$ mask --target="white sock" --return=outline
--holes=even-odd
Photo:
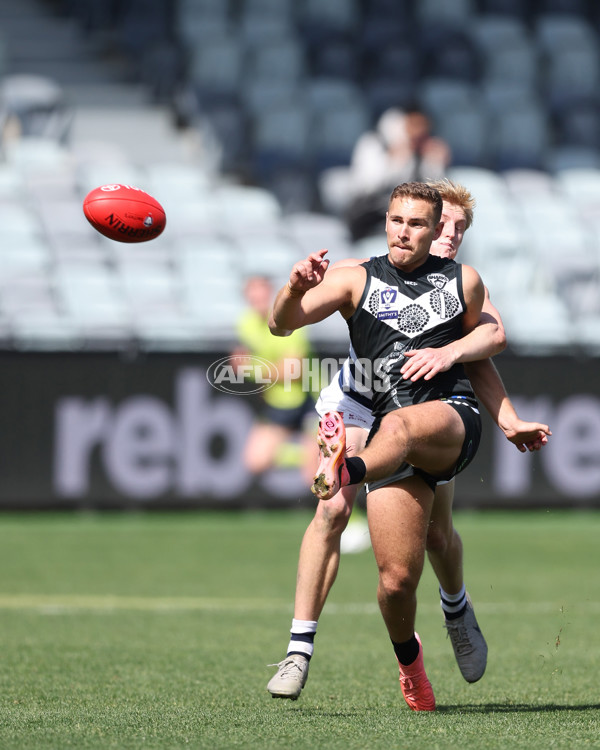
[[[292,619],[291,636],[287,651],[287,656],[291,653],[301,653],[310,659],[314,650],[314,638],[316,633],[318,622]]]
[[[466,594],[466,588],[464,582],[461,589],[457,594],[449,594],[443,590],[441,586],[439,588],[441,599],[440,603],[445,614],[451,620],[453,616],[457,616],[465,607],[467,603]]]

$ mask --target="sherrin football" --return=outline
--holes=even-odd
[[[119,184],[108,184],[96,188],[89,192],[83,201],[83,210],[86,218],[97,231],[110,239],[127,243],[135,243],[148,241],[160,236],[166,225],[166,218],[164,210],[158,201],[143,190],[129,185]]]

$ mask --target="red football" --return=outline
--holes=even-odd
[[[158,237],[163,231],[166,225],[165,211],[157,200],[141,189],[129,185],[119,184],[107,184],[94,189],[88,193],[83,202],[83,210],[86,217],[93,227],[103,235],[113,240],[129,243],[144,242]]]

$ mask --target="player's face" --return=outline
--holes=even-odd
[[[464,234],[466,230],[466,220],[463,209],[456,205],[451,203],[443,202],[442,218],[443,226],[440,236],[432,243],[430,253],[434,255],[445,258],[454,259],[462,242]]]
[[[408,271],[412,271],[423,263],[428,257],[432,241],[438,237],[442,226],[440,222],[437,226],[434,219],[434,208],[432,204],[424,200],[407,197],[394,199],[390,205],[386,218],[386,230],[389,253],[389,258],[393,265]]]

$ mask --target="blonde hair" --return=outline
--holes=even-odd
[[[427,183],[438,191],[443,201],[458,206],[464,212],[466,223],[466,230],[472,225],[474,216],[475,199],[469,191],[465,187],[446,178],[435,180]]]

